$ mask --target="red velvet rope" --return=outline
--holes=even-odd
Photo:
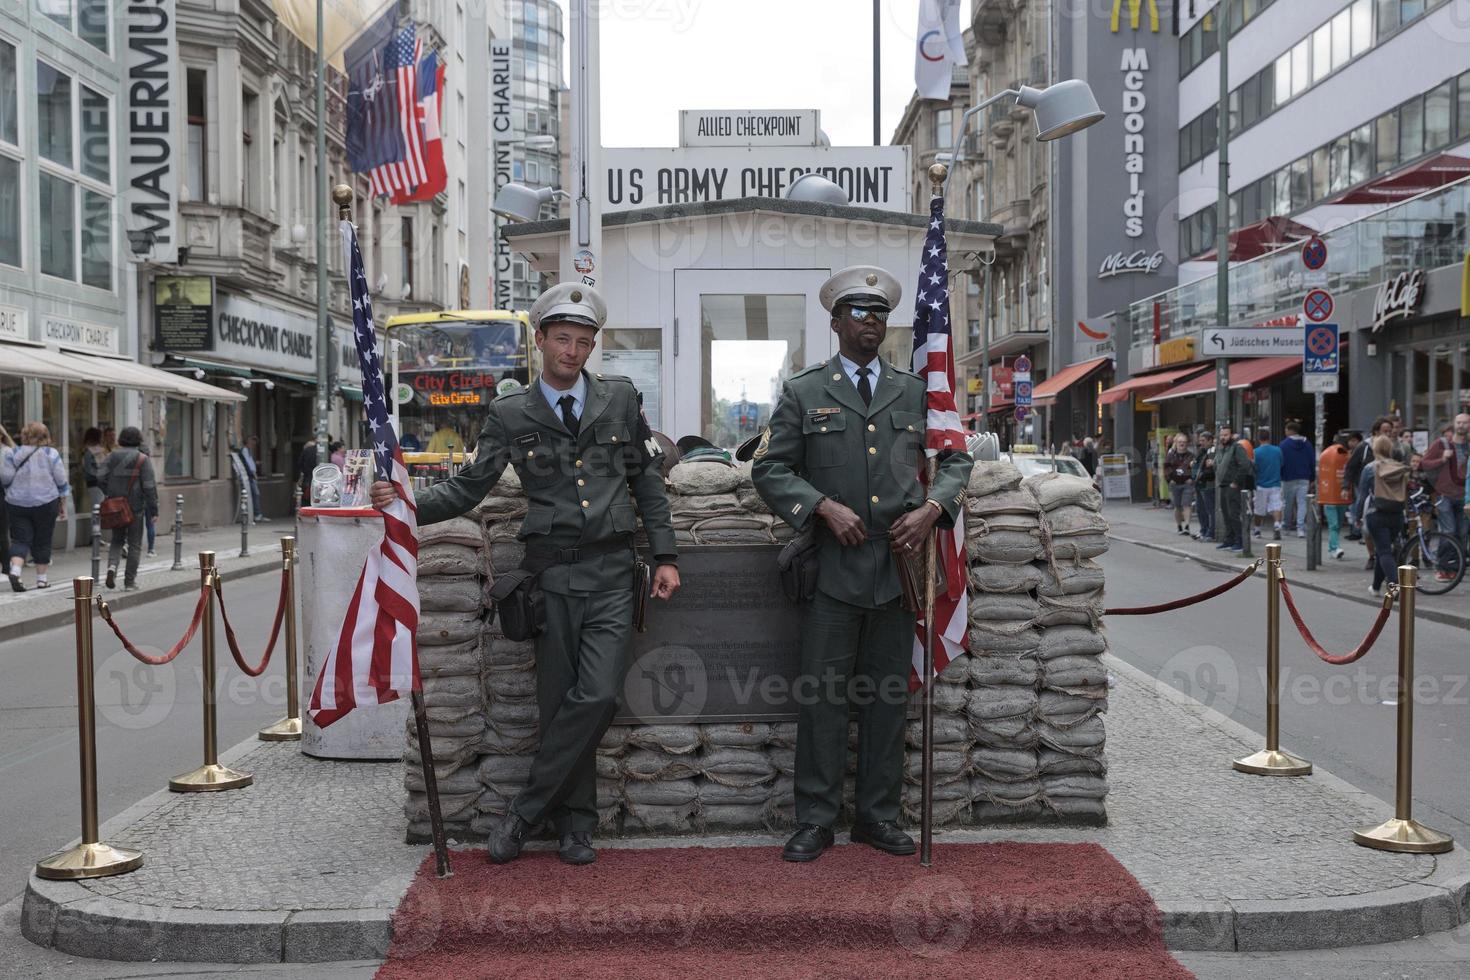
[[[229,621],[223,597],[222,582],[217,573],[214,578],[214,589],[219,601],[219,608],[224,627],[227,644],[236,663],[244,673],[253,677],[260,676],[267,667],[277,641],[284,616],[288,592],[288,579],[289,571],[283,569],[280,594],[272,628],[266,648],[258,666],[253,668],[246,663],[240,650],[235,633]]]
[[[1264,559],[1258,559],[1233,578],[1219,586],[1194,596],[1178,599],[1161,604],[1141,607],[1124,607],[1104,609],[1104,615],[1146,615],[1170,611],[1202,602],[1222,594],[1237,586],[1254,574]]]
[[[1386,590],[1380,612],[1364,640],[1349,653],[1341,655],[1330,654],[1318,642],[1309,630],[1295,604],[1284,575],[1280,580],[1281,592],[1290,615],[1303,639],[1310,649],[1324,662],[1335,665],[1347,665],[1355,662],[1369,651],[1383,630],[1389,618],[1396,592],[1393,586]]]
[[[154,656],[144,653],[128,640],[115,622],[107,602],[99,598],[97,602],[100,614],[103,620],[111,629],[126,650],[137,660],[147,665],[160,666],[171,662],[191,641],[202,621],[208,598],[208,586],[201,586],[199,598],[190,623],[181,639],[162,656]]]

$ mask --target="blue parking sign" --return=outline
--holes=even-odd
[[[1336,393],[1339,389],[1339,325],[1335,323],[1308,323],[1304,325],[1303,370],[1303,391],[1315,393]]]

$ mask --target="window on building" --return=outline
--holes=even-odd
[[[1372,10],[1372,0],[1355,0],[1350,9],[1351,23],[1351,57],[1356,58],[1370,49],[1373,43]]]
[[[260,166],[260,142],[256,136],[258,124],[258,94],[247,88],[242,90],[242,139],[240,197],[240,205],[249,210],[258,211],[260,206],[257,186]]]
[[[1378,36],[1382,38],[1398,29],[1402,22],[1400,18],[1400,0],[1377,0],[1378,15],[1377,20]]]
[[[45,274],[65,279],[75,279],[75,252],[76,248],[74,186],[56,175],[43,171],[38,175],[38,199],[40,222],[41,270]]]
[[[16,47],[0,38],[0,143],[8,143],[15,147],[19,145],[17,53]]]
[[[935,145],[940,149],[950,148],[953,143],[953,109],[949,108],[936,110],[934,118],[935,132]]]
[[[186,72],[187,148],[186,193],[180,196],[202,202],[208,199],[207,130],[207,71],[190,67]]]
[[[0,264],[22,267],[21,224],[21,162],[8,155],[0,154]]]
[[[1294,46],[1290,53],[1291,65],[1291,83],[1290,96],[1294,98],[1307,90],[1311,84],[1310,64],[1311,56],[1311,39],[1305,39]]]
[[[1311,202],[1311,161],[1309,155],[1295,160],[1290,166],[1291,201],[1290,211],[1295,211],[1307,207]]]
[[[36,93],[38,148],[39,156],[69,168],[73,164],[72,125],[72,79],[39,59],[36,64],[37,89]]]
[[[404,297],[412,296],[412,288],[415,282],[414,265],[415,252],[414,231],[414,217],[405,215],[401,220],[401,245],[400,252],[401,258],[400,275]]]
[[[1246,81],[1240,90],[1240,127],[1247,128],[1254,125],[1261,115],[1261,106],[1260,91],[1262,78],[1269,77],[1259,73]]]
[[[1451,124],[1452,82],[1447,82],[1426,93],[1424,103],[1424,152],[1431,152],[1448,145],[1451,140]]]
[[[1273,107],[1279,107],[1291,98],[1291,53],[1287,52],[1276,59],[1273,72],[1274,76],[1274,94]]]
[[[1398,163],[1399,129],[1398,111],[1395,109],[1383,114],[1375,120],[1376,140],[1376,152],[1374,168],[1376,173],[1382,173],[1393,168]]]
[[[1311,84],[1316,85],[1332,71],[1333,46],[1331,21],[1315,30],[1311,37]]]
[[[1349,186],[1354,186],[1366,180],[1372,174],[1373,162],[1373,130],[1371,124],[1365,124],[1349,133]]]
[[[1470,71],[1460,75],[1457,81],[1457,119],[1456,128],[1457,138],[1461,140],[1470,139]]]
[[[190,403],[177,398],[167,398],[165,407],[164,476],[190,478],[194,473],[192,447],[196,444],[193,435],[194,412]]]
[[[78,20],[76,33],[85,41],[98,50],[104,52],[109,52],[109,26],[110,14],[108,0],[78,0]]]
[[[1330,184],[1330,147],[1324,146],[1316,149],[1310,154],[1312,171],[1311,184],[1311,196],[1308,204],[1324,199],[1327,195]]]
[[[1399,162],[1406,162],[1420,155],[1424,149],[1424,119],[1422,98],[1416,97],[1402,104],[1399,108]]]
[[[72,0],[36,0],[36,9],[46,17],[69,31],[73,29],[73,9]]]
[[[442,227],[436,219],[431,226],[431,266],[433,300],[442,303],[446,300],[444,276],[445,272],[442,243]]]
[[[271,214],[279,220],[284,208],[288,191],[286,183],[287,170],[284,140],[282,136],[285,130],[285,120],[278,116],[276,120],[275,135],[273,142],[272,169],[270,185]],[[285,229],[289,233],[289,228]]]
[[[105,95],[82,84],[81,91],[80,134],[81,142],[81,169],[85,175],[106,184],[111,180],[110,159],[110,102]]]
[[[81,248],[81,281],[86,285],[110,290],[112,286],[111,197],[84,189],[81,193],[82,203]]]

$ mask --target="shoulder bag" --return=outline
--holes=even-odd
[[[107,497],[99,504],[101,529],[113,530],[130,526],[135,518],[129,500],[131,492],[140,474],[145,457],[140,453],[134,472],[130,478],[124,495]]]

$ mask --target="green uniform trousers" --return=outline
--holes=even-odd
[[[594,831],[597,827],[595,751],[617,710],[628,665],[633,610],[631,589],[626,587],[575,596],[543,591],[546,605],[546,629],[536,640],[537,692],[540,716],[540,745],[531,768],[529,782],[512,804],[516,813],[530,824],[553,821],[561,832]]]
[[[898,599],[876,609],[848,604],[819,591],[803,617],[801,640],[801,674],[794,692],[800,702],[795,771],[796,821],[832,828],[840,811],[848,743],[849,703],[855,706],[859,726],[855,808],[857,822],[895,821],[899,817],[904,761],[904,732],[908,700],[908,681],[915,630],[915,614],[903,609]]]

